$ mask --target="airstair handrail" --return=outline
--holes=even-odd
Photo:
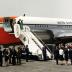
[[[38,38],[30,31],[30,29],[28,28],[29,26],[27,27],[27,26],[24,26],[22,30],[20,28],[19,24],[16,24],[14,26],[15,31],[14,31],[15,33],[14,34],[17,34],[15,36],[18,38],[23,42],[24,45],[28,45],[31,52],[32,52],[33,55],[37,55],[37,56],[40,56],[41,55],[43,57],[42,49],[44,47],[43,44],[38,40]],[[51,58],[51,53],[47,50],[47,55],[49,56],[49,58]],[[16,28],[18,28],[17,30],[18,30],[18,31],[16,31]],[[34,49],[34,47],[36,48]],[[17,27],[15,28],[15,27]],[[18,31],[19,31],[19,32]],[[17,33],[18,32],[18,33]]]
[[[47,49],[51,54],[51,51],[48,47],[41,39],[38,35],[37,37],[37,34],[33,32],[34,35],[41,41],[43,45],[47,47]]]
[[[32,39],[34,43],[42,50],[42,49],[34,39],[35,38],[31,38],[31,41]],[[25,34],[28,39],[29,37]],[[30,31],[30,33],[31,33],[31,32]]]
[[[32,39],[38,47],[42,50],[41,48],[34,39]]]

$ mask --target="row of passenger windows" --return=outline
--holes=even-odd
[[[38,27],[50,27],[47,25],[42,25],[36,24],[32,25],[32,23],[30,26],[30,24],[27,26]],[[25,25],[25,24],[24,23],[24,25]]]
[[[35,25],[35,27],[41,27],[52,28],[72,28],[72,25]]]
[[[72,25],[68,25],[62,26],[60,24],[59,28],[72,28]]]
[[[30,24],[27,26],[35,27],[39,27],[44,28],[42,27],[51,28],[72,28],[72,25],[53,25],[41,24],[36,24],[32,25],[34,24]]]
[[[44,28],[42,27],[51,28],[72,28],[72,25],[52,25],[48,24],[50,25],[44,24],[29,24],[28,26],[36,27],[40,27]],[[10,27],[10,24],[5,24],[5,26]],[[0,24],[0,28],[1,27],[4,25]],[[25,24],[24,23],[24,25],[25,25]]]
[[[36,25],[35,23],[35,27],[48,27],[48,25]]]
[[[39,27],[42,28],[57,28],[59,26],[55,25],[51,25],[43,24],[38,24],[32,25],[33,24],[27,26],[29,26],[39,28]]]

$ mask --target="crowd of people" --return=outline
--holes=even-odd
[[[27,44],[26,46],[25,46],[21,48],[22,47],[17,47],[17,49],[15,49],[14,45],[12,48],[8,47],[8,48],[1,49],[1,46],[0,49],[0,66],[6,65],[4,66],[15,65],[21,65],[22,64],[21,60],[22,58],[22,54],[25,53],[25,58],[27,63],[29,59],[29,56],[30,52]],[[70,46],[65,45],[61,44],[60,44],[56,46],[54,50],[54,58],[56,61],[57,66],[61,60],[61,64],[63,65],[64,64],[68,64],[68,62],[69,60],[72,66],[72,47]],[[43,53],[43,56],[45,62],[47,59],[46,51],[46,47],[43,47],[43,51],[42,49]]]
[[[56,47],[54,51],[54,59],[56,60],[56,64],[59,64],[59,61],[61,61],[61,65],[66,64],[68,64],[69,59],[72,66],[72,47],[71,46],[67,46],[66,44],[66,46],[62,44],[60,44],[57,46]]]
[[[9,64],[14,65],[21,65],[21,56],[23,52],[26,53],[26,62],[28,62],[29,51],[28,46],[27,44],[26,47],[22,48],[18,47],[19,48],[15,49],[14,45],[13,48],[5,48],[2,50],[0,46],[0,66],[3,66],[3,64],[6,66],[11,65]]]

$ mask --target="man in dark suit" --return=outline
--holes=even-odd
[[[59,54],[59,50],[57,45],[56,48],[54,51],[54,58],[56,61],[57,66],[58,64]]]
[[[9,64],[13,63],[12,62],[12,50],[13,49],[9,48]]]
[[[12,64],[15,65],[16,65],[16,59],[17,53],[15,49],[16,48],[12,48]]]
[[[26,62],[28,62],[29,56],[29,52],[30,54],[29,49],[27,44],[25,48],[26,56]]]
[[[43,51],[42,49],[43,53],[43,56],[45,62],[47,59],[46,51],[46,47],[43,47]]]
[[[2,66],[3,62],[3,60],[2,57],[3,59],[2,55],[2,51],[0,46],[0,66]]]
[[[17,56],[17,64],[21,64],[21,55],[22,51],[20,47],[18,47]]]
[[[72,48],[70,48],[69,51],[69,56],[71,63],[72,66]]]
[[[67,65],[68,63],[68,57],[69,59],[68,55],[69,57],[69,52],[67,47],[65,47],[64,52],[64,58],[66,62]]]

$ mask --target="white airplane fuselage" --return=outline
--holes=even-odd
[[[16,17],[16,21],[17,23],[20,18],[23,22],[23,25],[28,25],[32,31],[36,31],[45,30],[49,30],[53,31],[54,35],[54,37],[59,37],[68,36],[72,36],[72,19],[66,19],[58,18],[54,18],[40,17],[29,17],[25,16],[21,16],[17,18]]]

